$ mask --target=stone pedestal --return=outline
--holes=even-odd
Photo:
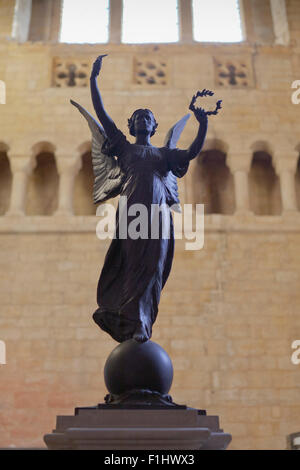
[[[207,416],[204,411],[183,407],[165,409],[161,407],[152,407],[147,409],[140,407],[125,407],[114,405],[100,405],[92,408],[76,408],[74,416],[58,416],[55,430],[50,434],[43,436],[49,450],[67,449],[72,450],[162,450],[191,450],[226,449],[231,440],[231,435],[225,433],[219,427],[219,418],[215,416]]]

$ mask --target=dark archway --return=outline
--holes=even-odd
[[[298,160],[295,177],[295,187],[296,193],[297,207],[299,211],[300,209],[300,157]]]
[[[12,178],[12,173],[10,167],[9,159],[8,159],[6,151],[0,149],[0,215],[4,215],[9,208],[10,200],[11,196]]]
[[[277,215],[281,214],[282,210],[280,187],[280,182],[278,177],[275,172],[272,162],[272,158],[266,151],[256,151],[253,155],[249,177],[250,209],[257,215]]]
[[[205,214],[233,214],[235,210],[235,201],[233,176],[226,164],[226,154],[218,150],[209,150],[199,154],[196,168],[193,177],[193,183],[194,203],[201,203],[205,205],[204,210]]]
[[[58,207],[58,189],[59,179],[55,159],[53,153],[47,152],[42,152],[36,156],[37,165],[29,178],[28,182],[26,204],[26,215],[52,215]]]
[[[91,153],[90,151],[82,154],[82,166],[75,179],[74,190],[74,215],[96,215],[96,207],[93,203],[93,191],[94,177],[92,168]]]

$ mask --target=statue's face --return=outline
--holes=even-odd
[[[137,113],[134,119],[134,128],[136,136],[139,133],[144,133],[151,134],[155,124],[154,118],[151,112],[142,110]]]

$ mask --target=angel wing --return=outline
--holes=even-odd
[[[164,182],[168,193],[168,204],[177,212],[181,213],[181,208],[179,198],[177,181],[177,177],[182,177],[186,170],[186,166],[185,168],[178,168],[175,170],[169,171],[164,178]],[[187,114],[170,129],[167,134],[164,142],[164,146],[170,148],[176,148],[177,143],[189,117],[190,117],[190,114]]]
[[[93,199],[95,204],[103,202],[120,194],[124,179],[124,174],[121,169],[116,158],[106,155],[102,153],[102,146],[107,137],[103,128],[84,107],[72,100],[70,100],[71,104],[74,105],[85,118],[92,133],[92,146],[91,151],[94,176]]]

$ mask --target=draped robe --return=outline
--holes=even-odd
[[[138,325],[142,322],[149,340],[152,333],[152,326],[156,319],[161,292],[170,273],[174,252],[174,229],[170,207],[174,202],[174,191],[168,177],[172,171],[172,176],[181,177],[186,173],[189,163],[187,151],[174,148],[147,146],[129,143],[123,133],[116,128],[114,135],[104,141],[101,152],[109,156],[116,156],[124,176],[124,181],[120,195],[127,198],[127,208],[122,208],[119,202],[116,217],[116,228],[114,237],[107,253],[98,284],[97,295],[98,308],[93,316],[95,322],[118,342],[122,342],[132,337]],[[147,210],[147,238],[132,238],[128,232],[126,238],[120,235],[120,225],[125,221],[127,229],[136,216],[127,214],[137,203],[142,204]],[[155,207],[164,208],[159,212],[158,225],[157,236],[151,236],[151,228],[153,224]],[[124,219],[124,210],[128,210]]]

